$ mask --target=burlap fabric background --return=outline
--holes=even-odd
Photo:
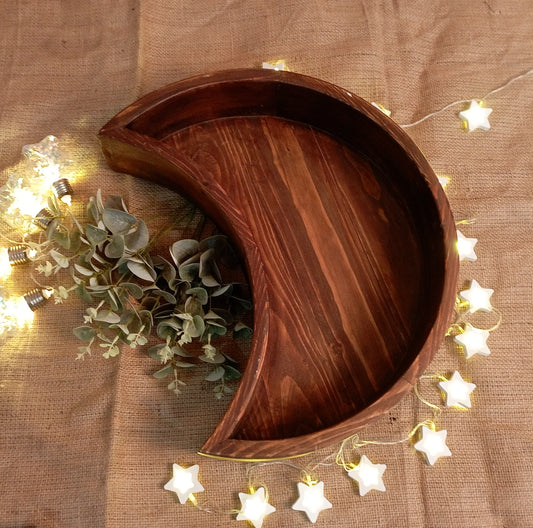
[[[411,122],[455,100],[479,97],[533,66],[533,24],[530,0],[422,1],[189,0],[171,1],[2,1],[0,9],[0,167],[8,167],[19,159],[21,146],[51,134],[76,140],[88,174],[76,187],[81,198],[101,189],[122,194],[137,215],[174,214],[181,202],[171,192],[106,169],[99,151],[95,133],[110,117],[144,93],[194,74],[228,68],[258,66],[264,60],[284,58],[292,70],[326,79],[389,108],[399,123]],[[408,130],[437,172],[453,178],[447,193],[457,220],[476,218],[462,232],[478,238],[478,261],[461,266],[461,282],[474,278],[495,290],[493,302],[504,314],[503,326],[488,338],[492,355],[465,360],[451,344],[443,344],[428,372],[447,373],[457,368],[478,385],[470,412],[445,411],[442,420],[453,456],[428,467],[409,445],[366,447],[363,452],[373,461],[387,464],[385,493],[374,491],[362,498],[341,467],[323,466],[318,471],[334,509],[321,513],[317,525],[341,527],[520,527],[533,526],[531,387],[533,222],[532,162],[533,75],[486,99],[493,110],[491,131],[464,132],[457,117],[461,104]],[[197,497],[211,508],[225,512],[239,506],[237,492],[247,490],[246,464],[206,459],[195,454],[222,415],[228,401],[217,402],[204,382],[192,382],[179,400],[150,376],[155,364],[141,351],[126,352],[112,361],[96,357],[82,362],[74,361],[78,344],[70,330],[81,322],[83,306],[74,302],[39,312],[34,329],[3,345],[0,355],[0,528],[147,527],[217,527],[246,525],[228,513],[211,514],[180,503],[161,488],[171,475],[171,463],[200,464],[200,478],[207,491]],[[265,520],[264,528],[309,526],[306,516],[289,508],[297,497],[298,472],[286,465],[258,467],[253,474],[267,485],[277,511]],[[361,433],[364,439],[396,440],[428,415],[428,409],[410,394],[395,409]],[[333,447],[310,458],[317,461],[337,449]]]

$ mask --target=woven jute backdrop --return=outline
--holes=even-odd
[[[75,187],[80,200],[96,192],[122,194],[133,213],[153,222],[178,214],[183,200],[168,190],[107,169],[95,137],[100,127],[119,111],[145,93],[194,74],[239,67],[256,67],[268,60],[285,59],[290,70],[325,79],[392,110],[392,119],[409,124],[453,101],[480,97],[533,67],[533,25],[530,0],[341,1],[269,0],[95,1],[53,0],[3,2],[0,12],[0,162],[3,184],[23,145],[53,134],[73,142],[87,174]],[[370,445],[360,450],[374,462],[387,464],[384,480],[387,492],[372,491],[362,498],[342,467],[331,464],[318,467],[317,473],[334,508],[321,512],[316,525],[336,527],[533,527],[531,392],[532,367],[533,167],[532,155],[533,76],[526,76],[487,98],[486,106],[493,108],[490,131],[465,132],[457,115],[465,107],[459,104],[407,130],[437,172],[452,179],[447,191],[456,220],[476,220],[461,227],[465,235],[478,238],[477,262],[461,264],[459,287],[472,279],[495,290],[492,301],[503,314],[503,325],[488,338],[492,355],[465,360],[453,343],[444,341],[427,372],[448,375],[456,369],[477,385],[470,412],[445,410],[438,426],[447,429],[452,458],[443,458],[430,468],[408,443],[390,446]],[[216,401],[207,382],[193,378],[178,399],[150,375],[157,367],[143,350],[124,350],[117,358],[106,360],[98,355],[76,362],[78,343],[71,330],[82,323],[84,308],[77,299],[39,311],[33,327],[3,344],[0,355],[0,528],[224,527],[243,526],[230,511],[240,507],[237,493],[248,489],[247,464],[203,458],[196,453],[224,413],[230,399]],[[290,508],[297,498],[298,471],[286,464],[256,466],[252,475],[267,486],[276,511],[264,521],[264,528],[309,526],[305,515]],[[362,439],[390,442],[401,438],[431,411],[410,393],[391,411],[360,433]],[[185,466],[200,464],[200,479],[206,490],[197,496],[200,504],[219,513],[202,512],[190,503],[182,505],[162,486],[170,479],[172,462]],[[294,464],[318,463],[339,448],[333,445]],[[17,270],[15,290],[21,292],[33,283]],[[423,393],[438,401],[438,393],[428,383]]]

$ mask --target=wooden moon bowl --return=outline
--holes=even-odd
[[[254,336],[249,360],[236,395],[222,420],[200,451],[204,455],[255,460],[297,456],[350,436],[370,420],[386,412],[406,394],[429,363],[444,337],[455,300],[458,265],[455,224],[445,195],[426,159],[402,129],[375,107],[343,89],[316,79],[293,73],[268,70],[236,70],[199,76],[169,85],[143,97],[113,118],[100,132],[101,146],[111,168],[164,184],[196,201],[230,237],[244,260],[254,296]]]

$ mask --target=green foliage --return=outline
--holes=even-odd
[[[40,244],[28,245],[40,253],[35,269],[46,277],[52,277],[61,272],[68,274],[71,284],[58,286],[54,291],[55,303],[63,303],[73,291],[87,305],[84,324],[74,329],[74,333],[82,342],[77,359],[83,359],[99,348],[105,358],[116,357],[123,347],[135,348],[146,345],[152,336],[162,341],[148,348],[148,353],[161,367],[152,375],[159,379],[171,377],[167,387],[178,395],[185,384],[180,378],[180,371],[205,366],[205,380],[217,383],[214,390],[217,399],[233,391],[225,382],[240,379],[239,365],[215,347],[216,338],[232,332],[233,337],[249,337],[251,330],[240,319],[251,308],[251,303],[239,295],[237,285],[223,280],[219,263],[232,251],[225,236],[215,235],[200,241],[189,239],[175,241],[169,249],[169,258],[151,254],[152,242],[145,222],[131,214],[120,197],[110,196],[104,201],[100,191],[86,203],[88,220],[85,225],[72,215],[63,215],[59,201],[52,199],[49,205],[54,217],[46,233],[46,240]]]

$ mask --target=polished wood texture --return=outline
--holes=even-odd
[[[443,338],[455,298],[458,261],[455,249],[456,230],[448,202],[431,168],[409,137],[390,119],[363,100],[336,86],[294,73],[263,70],[235,70],[188,79],[153,92],[119,113],[99,132],[103,150],[111,167],[167,185],[197,202],[230,235],[243,257],[251,283],[254,303],[254,337],[250,357],[239,388],[225,416],[200,451],[206,455],[250,459],[265,459],[298,455],[349,436],[372,419],[389,410],[407,392],[426,367]]]

